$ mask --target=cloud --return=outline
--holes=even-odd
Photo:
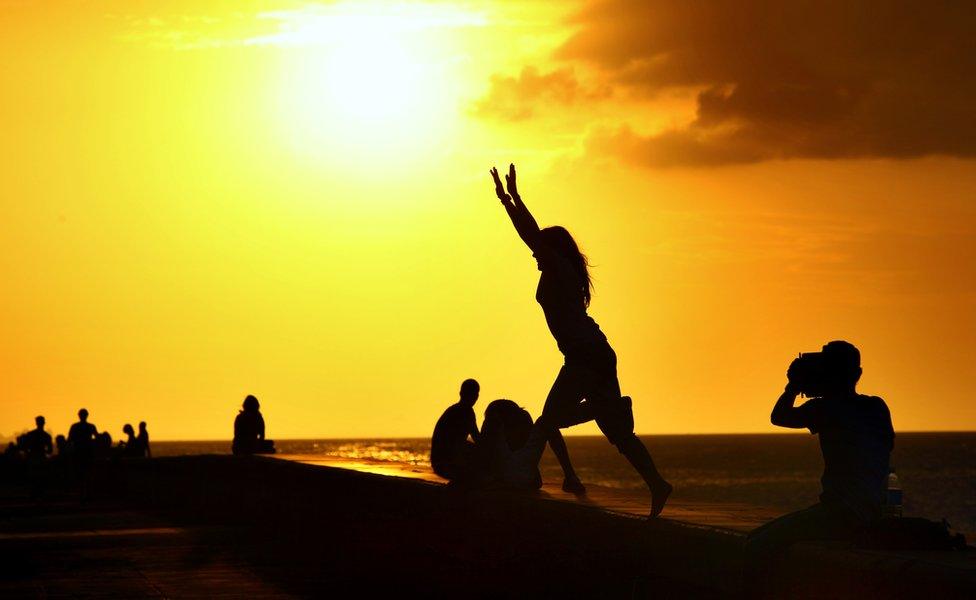
[[[967,2],[880,2],[867,1],[789,2],[722,0],[704,3],[679,0],[606,0],[592,3],[571,20],[577,30],[556,53],[556,58],[570,64],[579,63],[594,68],[618,90],[648,99],[669,90],[697,91],[695,117],[691,122],[643,137],[624,126],[617,131],[598,131],[589,141],[590,148],[614,152],[630,161],[649,166],[707,166],[793,158],[918,157],[926,155],[976,156],[976,76],[976,11]]]
[[[589,88],[580,83],[572,69],[564,68],[541,74],[536,67],[525,67],[517,77],[500,75],[492,75],[490,89],[487,95],[475,104],[474,113],[479,116],[509,121],[519,121],[534,116],[537,106],[560,105],[564,106],[608,96],[610,92],[609,88]]]

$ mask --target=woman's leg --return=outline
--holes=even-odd
[[[563,488],[574,493],[585,493],[585,489],[579,481],[571,462],[565,443],[559,431],[560,424],[564,421],[566,413],[572,412],[574,404],[579,404],[581,393],[579,374],[564,366],[559,372],[547,398],[542,414],[536,421],[525,445],[514,453],[508,463],[509,479],[528,476],[531,472],[538,473],[538,464],[544,451],[547,442],[553,450],[564,472],[565,478]]]
[[[547,440],[550,448],[557,458],[564,473],[565,479],[578,479],[573,466],[570,460],[567,447],[559,429],[555,427],[550,434]]]
[[[542,422],[544,426],[553,429],[559,429],[592,420],[595,416],[592,410],[582,402],[585,382],[585,374],[578,368],[564,365],[560,370],[554,382],[546,399],[542,412],[537,422]]]
[[[571,462],[567,448],[559,429],[574,424],[592,419],[592,415],[580,421],[580,406],[582,398],[582,378],[578,370],[563,365],[548,395],[541,415],[536,422],[536,427],[547,433],[547,440],[563,471],[565,479],[563,488],[574,493],[584,493],[585,489],[579,481]]]
[[[652,494],[652,503],[651,516],[656,517],[662,510],[673,488],[660,474],[647,448],[635,434],[631,400],[621,396],[618,380],[614,371],[612,376],[600,377],[594,372],[590,371],[593,375],[584,387],[587,400],[598,412],[596,420],[602,432],[642,477]]]

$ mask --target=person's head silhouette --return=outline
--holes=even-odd
[[[86,422],[89,415],[87,409],[83,408],[79,410],[78,415],[80,421],[82,422]]]
[[[134,435],[134,430],[131,424],[125,424],[123,428],[123,432],[128,435],[130,436]]]
[[[259,411],[260,405],[257,398],[252,395],[248,395],[245,399],[242,405],[243,411],[254,412]]]
[[[460,403],[469,406],[473,406],[479,397],[480,390],[480,386],[476,380],[472,379],[467,379],[462,382],[460,389]]]
[[[145,432],[147,427],[147,422],[143,421],[139,423],[138,427],[140,432]]]
[[[822,348],[824,364],[824,391],[826,395],[837,394],[849,394],[854,392],[862,373],[859,350],[853,345],[845,341],[831,341]]]
[[[45,425],[46,421],[44,416],[37,416],[35,419],[36,428],[39,430],[43,430]]]
[[[570,263],[579,278],[579,290],[583,297],[584,303],[588,307],[591,299],[592,283],[588,270],[589,266],[587,257],[581,251],[577,243],[568,230],[560,226],[551,226],[540,230],[540,236],[547,246]],[[541,263],[538,270],[542,270]]]

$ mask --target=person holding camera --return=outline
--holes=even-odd
[[[822,352],[802,354],[792,362],[787,373],[788,382],[771,413],[772,425],[795,429],[807,429],[818,436],[824,463],[820,501],[807,509],[778,518],[751,532],[746,543],[746,566],[755,577],[779,552],[795,542],[806,540],[849,540],[881,516],[894,434],[888,407],[882,398],[857,394],[856,386],[862,373],[859,349],[846,341],[832,341],[823,347]],[[799,406],[794,405],[799,394],[810,399]]]

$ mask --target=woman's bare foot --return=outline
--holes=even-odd
[[[578,477],[565,477],[562,487],[562,491],[579,496],[585,495],[586,489]]]
[[[664,483],[656,489],[652,491],[652,504],[650,518],[656,518],[662,511],[667,501],[673,490],[673,486],[666,482],[662,482]]]

